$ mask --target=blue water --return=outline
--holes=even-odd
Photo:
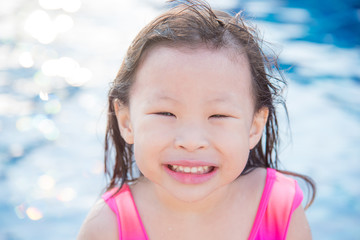
[[[89,0],[81,2],[73,0],[70,6],[62,5],[61,9],[50,9],[39,1],[14,0],[2,3],[0,11],[0,214],[0,239],[74,239],[89,209],[97,199],[105,184],[102,169],[102,152],[105,117],[106,92],[119,67],[125,50],[136,33],[151,19],[158,14],[164,2],[158,0],[144,1]],[[317,183],[317,197],[314,204],[306,211],[312,230],[314,239],[360,239],[360,120],[360,1],[279,1],[214,1],[213,5],[230,11],[247,10],[246,16],[256,24],[263,36],[280,55],[280,62],[290,83],[286,93],[289,112],[291,133],[281,118],[283,143],[280,157],[285,168],[310,175]]]

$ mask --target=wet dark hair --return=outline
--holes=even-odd
[[[249,61],[252,77],[252,88],[255,105],[255,112],[264,107],[268,108],[269,112],[268,118],[263,135],[259,142],[250,152],[247,164],[242,174],[246,174],[259,167],[279,169],[278,151],[279,145],[278,120],[276,115],[275,104],[282,104],[286,112],[286,105],[281,96],[282,90],[287,84],[278,67],[276,55],[265,54],[262,49],[263,41],[259,37],[255,28],[246,23],[241,12],[233,16],[221,11],[212,10],[208,3],[201,1],[187,1],[168,1],[175,6],[155,19],[142,29],[130,46],[108,94],[108,119],[105,140],[105,173],[109,176],[110,181],[107,187],[108,190],[115,187],[120,187],[126,182],[136,181],[140,174],[134,164],[132,145],[127,144],[121,136],[114,109],[114,102],[117,98],[123,106],[128,106],[130,91],[134,81],[134,76],[140,63],[149,49],[160,45],[162,46],[196,48],[205,46],[210,49],[228,48],[236,50],[235,53],[245,55]],[[312,192],[312,196],[307,206],[313,202],[315,195],[315,186],[312,180],[308,177],[300,174],[287,171],[280,171],[284,173],[299,177],[306,181]],[[113,163],[112,146],[115,147],[115,163]]]

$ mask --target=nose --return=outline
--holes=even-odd
[[[201,126],[193,124],[187,124],[189,125],[184,125],[178,129],[175,139],[175,148],[179,149],[183,149],[190,152],[193,152],[197,150],[204,149],[208,148],[209,144],[207,133],[203,126]]]

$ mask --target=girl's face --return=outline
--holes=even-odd
[[[144,60],[138,68],[135,78],[135,82],[131,90],[129,107],[122,107],[116,104],[117,117],[121,133],[126,142],[134,145],[134,156],[138,167],[145,177],[158,186],[178,199],[189,202],[201,200],[235,180],[242,172],[247,162],[249,150],[255,146],[261,137],[262,131],[267,118],[267,108],[254,113],[254,101],[252,96],[251,75],[247,58],[243,55],[235,57],[232,53],[233,49],[225,49],[211,50],[204,47],[200,49],[172,48],[159,46],[152,49],[146,54]]]

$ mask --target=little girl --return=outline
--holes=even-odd
[[[139,33],[129,48],[109,94],[109,107],[105,149],[105,170],[110,176],[111,180],[102,199],[94,206],[81,229],[78,239],[162,239],[303,239],[311,239],[311,233],[301,204],[303,196],[297,182],[277,171],[278,128],[274,102],[279,100],[281,87],[284,81],[271,75],[271,69],[278,69],[276,63],[272,64],[262,51],[255,31],[244,23],[240,15],[233,17],[221,11],[214,11],[203,1],[182,1],[154,20]],[[281,171],[305,179],[314,188],[309,179],[299,174]],[[112,163],[112,144],[115,149],[115,164]]]

